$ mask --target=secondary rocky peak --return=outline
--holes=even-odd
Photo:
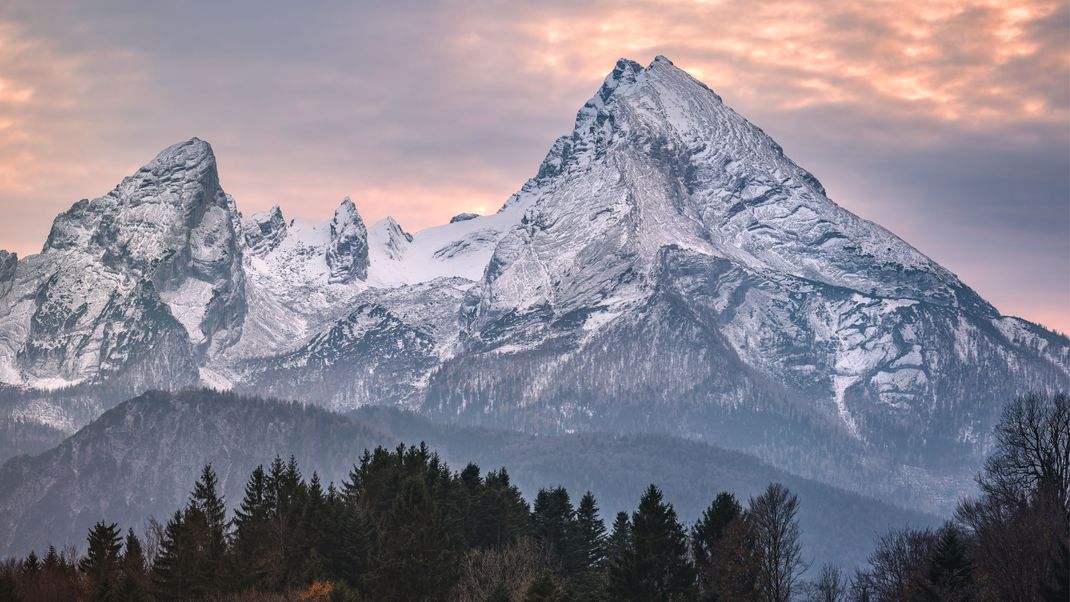
[[[286,222],[279,206],[275,204],[270,211],[258,212],[243,220],[242,227],[246,245],[251,252],[257,255],[264,255],[275,249],[285,238],[288,230]]]
[[[14,283],[17,267],[18,259],[16,253],[0,250],[0,298],[10,291]]]
[[[363,280],[367,278],[368,264],[368,236],[367,229],[352,200],[347,195],[336,210],[330,224],[330,237],[326,252],[326,260],[330,270],[329,283],[347,283],[356,279]]]

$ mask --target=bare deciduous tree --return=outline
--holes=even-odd
[[[454,599],[458,602],[486,602],[499,587],[504,586],[511,600],[521,600],[531,585],[539,578],[549,571],[554,572],[557,567],[555,557],[547,546],[525,536],[517,540],[513,545],[500,549],[476,549],[467,554],[462,563],[460,579],[456,587]]]
[[[1000,424],[996,428],[997,447],[978,479],[982,494],[981,498],[962,502],[957,512],[957,519],[973,538],[976,561],[984,576],[985,588],[998,599],[1040,599],[1048,588],[1066,588],[1066,548],[1070,539],[1070,400],[1065,393],[1031,394],[1019,397],[1005,408]]]
[[[782,485],[775,483],[769,485],[764,493],[758,497],[750,499],[748,515],[758,559],[758,589],[763,599],[769,602],[788,602],[807,565],[803,559],[797,515],[799,505],[798,498]]]
[[[841,569],[830,564],[825,564],[816,580],[807,585],[807,602],[843,602],[847,599],[848,589],[848,581]]]
[[[1002,505],[1015,505],[1027,500],[1033,494],[1052,496],[1052,501],[1066,512],[1070,512],[1070,423],[1070,398],[1064,393],[1049,395],[1033,393],[1020,397],[1006,407],[1001,421],[996,429],[997,451],[987,460],[983,474],[977,479],[984,494]]]

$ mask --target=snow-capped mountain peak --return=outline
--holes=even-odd
[[[890,232],[834,204],[815,177],[793,162],[766,133],[740,116],[710,89],[660,55],[646,67],[622,58],[577,115],[573,131],[555,140],[533,176],[492,215],[467,215],[409,234],[392,217],[367,225],[348,196],[322,223],[287,220],[279,207],[243,218],[221,187],[211,146],[197,138],[170,147],[102,198],[80,201],[57,218],[42,254],[20,259],[0,253],[0,382],[37,387],[93,382],[131,390],[203,383],[350,409],[368,403],[398,403],[459,419],[541,430],[666,430],[705,438],[759,434],[738,444],[782,459],[799,457],[782,442],[762,439],[767,424],[788,430],[794,445],[819,432],[829,445],[872,445],[893,456],[927,444],[974,450],[1000,402],[1023,388],[1065,388],[1070,380],[1070,341],[1027,322],[1001,316],[955,276]]]

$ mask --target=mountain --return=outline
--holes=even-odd
[[[1002,315],[957,277],[887,230],[834,204],[816,178],[790,160],[773,140],[730,108],[706,86],[659,56],[647,67],[622,59],[577,115],[574,130],[554,143],[535,175],[493,215],[460,214],[449,223],[410,234],[391,218],[367,225],[348,197],[324,223],[287,220],[280,208],[244,217],[221,187],[214,152],[198,138],[170,147],[104,197],[78,203],[57,218],[41,254],[23,258],[0,254],[0,382],[21,388],[0,418],[22,440],[40,441],[39,424],[59,424],[68,435],[93,416],[58,399],[91,397],[99,412],[148,388],[175,389],[195,385],[308,401],[342,412],[368,405],[401,406],[441,420],[552,433],[592,430],[671,433],[745,450],[796,473],[937,510],[946,508],[971,482],[1003,402],[1023,390],[1070,389],[1070,339],[1023,320]]]
[[[84,544],[85,531],[98,520],[116,521],[140,529],[150,515],[162,520],[183,504],[204,462],[212,462],[226,498],[232,506],[240,500],[248,475],[257,464],[268,463],[275,454],[295,456],[307,478],[316,469],[324,481],[341,482],[366,447],[426,441],[457,470],[472,460],[486,470],[505,466],[530,502],[539,488],[564,484],[576,498],[589,488],[597,494],[606,521],[618,511],[633,511],[643,490],[651,481],[660,485],[686,521],[698,517],[718,491],[729,490],[744,498],[761,491],[769,481],[783,482],[802,499],[801,521],[808,555],[853,567],[867,554],[878,531],[905,524],[930,525],[935,519],[781,472],[745,454],[665,436],[588,434],[537,436],[478,428],[441,426],[409,413],[390,409],[364,410],[347,417],[313,407],[209,391],[185,391],[177,393],[150,392],[116,406],[55,448],[35,457],[19,456],[0,467],[0,556],[58,543]]]

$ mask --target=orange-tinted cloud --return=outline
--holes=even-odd
[[[126,2],[102,7],[66,0],[48,3],[14,0],[0,12],[0,245],[26,254],[40,247],[53,216],[79,198],[101,195],[167,144],[196,135],[214,143],[224,185],[247,213],[280,204],[288,216],[324,220],[344,195],[352,195],[369,221],[392,213],[410,231],[441,222],[461,211],[492,211],[531,175],[554,137],[570,130],[572,117],[621,55],[644,62],[661,53],[711,86],[736,109],[776,137],[796,160],[820,176],[836,202],[889,227],[955,271],[1000,307],[1070,332],[1070,208],[1063,159],[1070,144],[1070,9],[1062,1],[935,0],[923,3],[876,1],[629,1],[478,3],[461,2],[280,5],[238,1],[211,5],[211,19],[187,6]]]

